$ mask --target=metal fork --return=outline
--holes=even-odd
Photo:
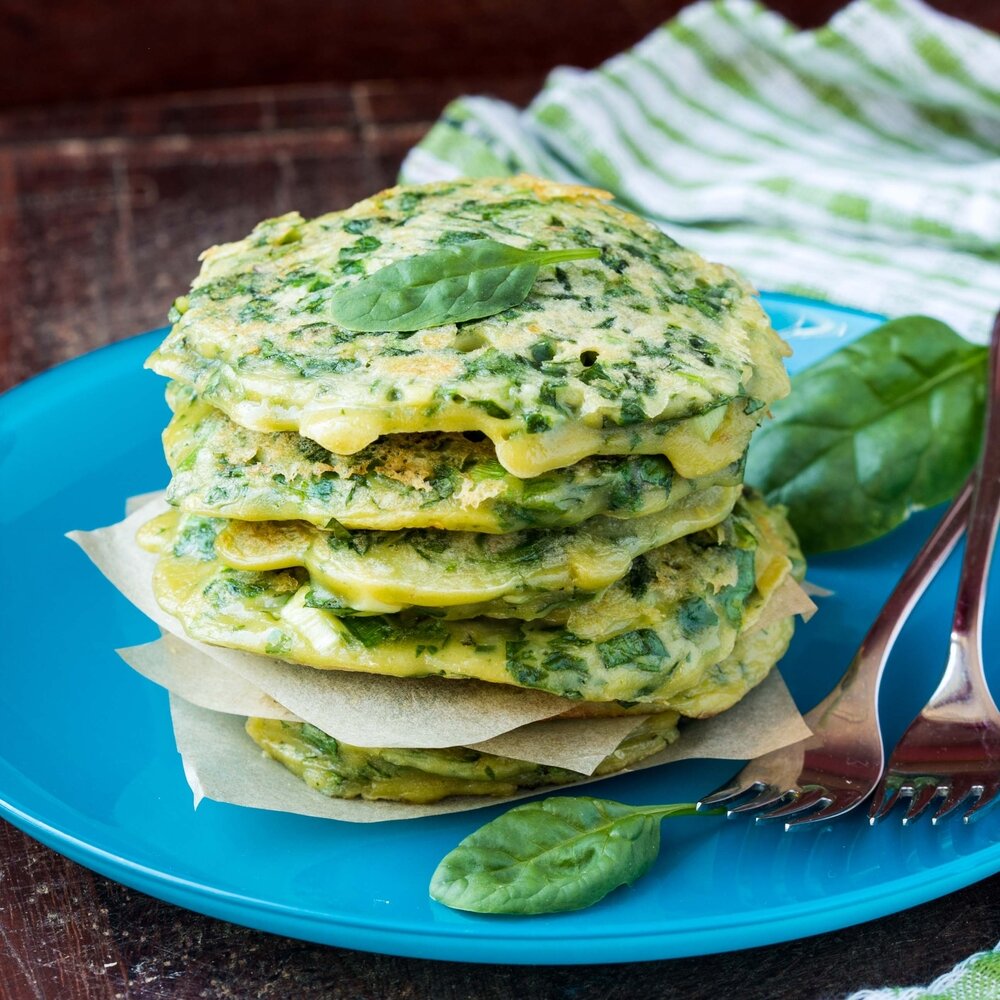
[[[956,812],[963,803],[972,803],[962,818],[965,822],[993,801],[1000,789],[1000,714],[986,684],[982,659],[982,625],[989,567],[1000,518],[1000,313],[994,325],[990,356],[990,379],[982,457],[973,499],[952,627],[948,661],[936,692],[898,741],[868,814],[872,824],[887,814],[901,797],[910,801],[902,820],[905,826],[921,815],[936,798],[941,800],[931,822],[936,823]]]
[[[802,741],[758,757],[725,784],[698,802],[699,809],[725,805],[730,816],[757,812],[756,820],[784,819],[786,830],[798,825],[828,820],[857,806],[875,789],[884,768],[884,754],[877,709],[878,693],[883,670],[898,633],[930,582],[950,555],[965,528],[973,486],[971,477],[916,557],[908,567],[862,641],[850,665],[830,694],[804,717],[814,735]]]

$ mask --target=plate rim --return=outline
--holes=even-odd
[[[1000,871],[1000,841],[938,866],[844,894],[745,911],[730,919],[700,917],[679,929],[631,929],[615,933],[614,925],[601,929],[575,929],[571,937],[558,933],[558,927],[541,929],[528,918],[522,921],[464,914],[462,923],[404,926],[394,917],[367,917],[318,911],[210,885],[207,881],[187,878],[139,861],[101,844],[99,836],[79,837],[44,818],[44,809],[33,809],[0,791],[0,816],[41,843],[89,869],[162,900],[219,919],[312,942],[415,958],[526,965],[580,965],[686,957],[763,946],[825,933],[890,915],[953,892]],[[137,341],[166,331],[161,327],[123,338],[56,364],[0,394],[0,414],[73,369],[93,369],[96,374],[116,353],[135,351]],[[884,321],[882,314],[788,293],[761,292],[762,301]],[[727,930],[740,934],[736,948],[723,939]],[[238,809],[221,803],[207,803],[209,808]],[[557,957],[551,954],[556,944],[564,946]]]
[[[1000,868],[1000,842],[976,852],[973,865],[966,856],[927,870],[834,897],[830,897],[747,911],[730,920],[699,918],[680,931],[650,928],[619,933],[605,929],[573,932],[573,937],[542,931],[528,917],[499,925],[493,917],[463,913],[470,923],[412,928],[381,918],[342,917],[238,893],[159,870],[66,832],[34,816],[5,797],[0,797],[0,816],[40,842],[89,869],[159,899],[214,918],[315,943],[412,958],[521,965],[585,965],[691,957],[752,948],[810,937],[888,916],[944,896],[997,873]],[[739,931],[741,941],[734,949],[719,941],[720,931]],[[552,946],[568,944],[574,949],[553,959]],[[586,943],[589,955],[572,946],[574,942]],[[211,802],[211,807],[233,809],[244,808]],[[522,953],[507,953],[514,946]]]

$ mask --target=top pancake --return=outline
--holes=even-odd
[[[161,374],[180,380],[243,426],[260,431],[297,431],[335,454],[353,454],[385,434],[479,430],[493,440],[499,462],[515,476],[531,477],[596,454],[665,454],[682,477],[709,474],[739,458],[765,407],[788,391],[781,358],[785,350],[748,286],[729,269],[706,262],[639,218],[609,205],[603,192],[518,177],[393,188],[340,212],[305,221],[296,213],[263,222],[244,240],[210,249],[189,296],[177,302],[172,331],[147,364]],[[354,333],[338,327],[331,318],[332,298],[360,277],[405,258],[484,237],[524,249],[598,247],[602,257],[542,267],[522,305],[483,319],[402,333]]]

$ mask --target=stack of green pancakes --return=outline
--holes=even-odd
[[[306,221],[294,213],[260,223],[245,240],[209,249],[189,294],[175,303],[169,335],[147,364],[170,380],[167,396],[174,415],[164,434],[171,510],[142,527],[140,542],[159,553],[153,584],[158,601],[196,639],[320,669],[474,680],[548,692],[566,699],[567,716],[634,714],[647,716],[597,771],[610,774],[654,753],[676,738],[679,717],[709,717],[730,707],[766,676],[791,640],[791,617],[756,627],[769,600],[787,580],[801,578],[803,561],[784,515],[743,489],[741,470],[750,435],[788,385],[781,358],[786,352],[749,287],[729,269],[708,263],[594,190],[518,177],[393,188],[345,210]],[[425,802],[456,794],[505,795],[519,789],[578,780],[576,772],[465,750],[354,748],[304,723],[250,719],[247,732],[263,749],[325,795]],[[459,272],[488,241],[530,251],[588,249],[589,256],[540,267],[524,298],[486,315],[409,329],[406,323],[338,322],[346,292],[382,270],[379,317],[408,295],[455,293],[436,271]],[[502,268],[476,278],[480,299],[511,277]],[[403,293],[383,278],[409,274]]]

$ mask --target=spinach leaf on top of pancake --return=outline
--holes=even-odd
[[[461,181],[391,189],[339,212],[306,221],[295,213],[261,223],[246,239],[206,251],[202,272],[173,312],[173,330],[147,363],[161,374],[185,382],[240,424],[261,431],[296,431],[338,454],[353,454],[387,433],[480,430],[493,441],[499,463],[516,476],[531,477],[596,454],[664,454],[683,477],[711,474],[738,459],[767,406],[788,391],[781,358],[785,350],[749,287],[729,269],[708,263],[641,219],[608,204],[604,192],[524,177]],[[599,259],[570,261],[541,271],[523,302],[494,316],[417,331],[360,333],[342,329],[333,321],[331,304],[338,293],[380,268],[448,245],[487,238],[526,249],[598,248]]]

